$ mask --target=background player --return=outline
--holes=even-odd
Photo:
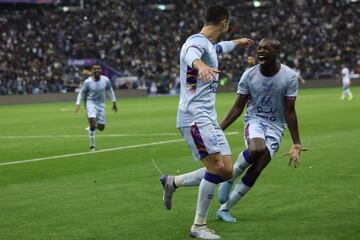
[[[300,163],[299,158],[302,147],[298,130],[297,116],[295,109],[295,101],[298,89],[298,76],[292,69],[285,65],[279,63],[277,60],[280,50],[280,42],[272,38],[265,38],[260,42],[257,50],[258,54],[259,64],[245,71],[239,83],[238,90],[238,96],[233,106],[220,125],[223,130],[230,126],[242,113],[246,104],[247,106],[247,113],[244,119],[245,131],[245,141],[247,148],[239,154],[238,158],[234,165],[233,172],[233,177],[220,185],[218,195],[220,202],[224,203],[217,212],[217,218],[229,222],[234,222],[237,220],[229,214],[229,210],[248,192],[269,162],[279,147],[280,142],[287,122],[294,145],[293,144],[289,153],[290,157],[289,165],[293,164],[296,168]],[[244,176],[234,188],[230,195],[228,194],[234,182],[246,168],[249,168]]]
[[[171,209],[171,198],[176,187],[183,186],[190,186],[199,185],[199,192],[195,219],[190,231],[190,236],[202,239],[220,239],[220,237],[207,227],[206,222],[208,211],[216,188],[218,184],[232,176],[232,158],[229,146],[224,134],[217,122],[217,114],[215,108],[215,94],[218,84],[218,63],[217,54],[226,53],[234,49],[236,45],[249,46],[253,45],[254,41],[246,38],[238,39],[231,41],[226,41],[215,44],[221,35],[228,30],[229,20],[229,13],[223,6],[215,5],[208,8],[205,14],[205,24],[200,33],[190,36],[186,41],[182,47],[180,55],[180,78],[181,86],[180,99],[177,117],[177,125],[191,150],[195,159],[201,160],[205,167],[184,175],[178,176],[162,176],[160,180],[164,188],[164,203],[167,209]]]
[[[345,64],[341,64],[341,74],[343,89],[342,95],[340,99],[340,100],[344,100],[347,96],[349,101],[353,99],[353,94],[351,93],[350,86],[351,81],[350,80],[350,72],[348,68],[347,68]]]
[[[116,98],[109,79],[105,75],[100,75],[101,71],[101,66],[98,64],[94,64],[92,67],[92,76],[88,77],[84,82],[82,87],[78,94],[76,102],[76,108],[75,113],[79,113],[82,96],[84,93],[86,97],[86,108],[89,125],[90,129],[89,130],[90,148],[91,152],[95,150],[95,130],[98,129],[101,131],[103,131],[105,127],[105,90],[107,90],[110,98],[113,104],[112,109],[115,112],[117,112]]]

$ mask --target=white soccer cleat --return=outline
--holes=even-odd
[[[234,184],[227,181],[222,183],[221,183],[218,190],[218,200],[223,204],[228,201],[230,191],[232,187],[232,185]]]
[[[174,185],[174,181],[175,177],[173,176],[164,175],[160,177],[160,181],[163,187],[163,202],[166,208],[169,210],[172,208],[172,196],[176,189]]]
[[[90,127],[86,127],[85,130],[88,131],[90,130]]]
[[[229,212],[230,211],[226,211],[218,210],[216,214],[216,219],[221,220],[225,222],[237,222],[237,219],[231,216]]]
[[[221,239],[221,237],[219,235],[215,234],[215,231],[208,228],[207,225],[198,226],[196,225],[192,225],[192,226],[189,233],[190,237],[195,238],[201,239],[205,239],[212,240]]]
[[[97,149],[96,148],[95,146],[90,146],[90,151],[93,152]]]

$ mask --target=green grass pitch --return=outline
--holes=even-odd
[[[119,112],[115,114],[111,113],[110,104],[107,105],[107,125],[104,132],[97,132],[97,152],[88,154],[88,136],[84,129],[87,125],[84,108],[75,116],[73,102],[10,106],[0,106],[0,240],[95,240],[126,239],[137,240],[169,240],[188,239],[187,233],[193,221],[198,188],[180,188],[174,195],[173,210],[167,212],[162,204],[162,191],[159,181],[159,174],[153,165],[151,159],[155,160],[163,171],[170,174],[179,174],[199,168],[201,164],[193,161],[188,149],[175,126],[178,97],[122,99],[118,100]],[[215,212],[220,203],[213,201],[207,223],[225,239],[318,240],[337,240],[360,239],[360,88],[353,87],[354,97],[352,102],[339,100],[341,88],[301,90],[297,101],[297,110],[302,141],[310,150],[302,155],[301,168],[289,168],[287,159],[277,154],[252,189],[232,211],[233,215],[239,219],[237,223],[225,223],[215,220]],[[235,159],[243,147],[243,127],[241,118],[226,131],[239,133],[228,137]],[[220,121],[236,99],[235,93],[219,93],[217,97],[217,108]],[[287,152],[291,145],[291,139],[287,129],[279,153]],[[59,157],[41,161],[4,165],[5,163],[50,157]],[[168,141],[179,140],[170,143],[121,149],[115,148]],[[60,156],[74,153],[87,153],[83,155]],[[100,150],[114,148],[104,153]]]

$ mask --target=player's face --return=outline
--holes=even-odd
[[[257,50],[259,63],[262,64],[267,64],[275,61],[277,56],[277,51],[272,42],[271,41],[263,40],[259,43]]]
[[[92,72],[97,79],[99,77],[101,72],[101,68],[100,65],[94,65],[92,68]]]

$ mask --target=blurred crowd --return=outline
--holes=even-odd
[[[67,64],[67,59],[96,58],[120,71],[126,76],[137,76],[139,83],[134,86],[147,86],[149,90],[155,86],[165,92],[178,85],[177,77],[178,73],[179,51],[186,37],[199,31],[203,24],[203,13],[210,1],[181,0],[167,1],[126,0],[122,1],[110,0],[87,0],[83,10],[70,11],[61,7],[35,6],[18,9],[13,7],[0,10],[0,95],[15,94],[32,94],[52,92],[65,92],[68,84],[78,84],[81,79],[81,69]],[[215,2],[225,5],[232,13],[230,29],[223,39],[231,39],[241,37],[249,37],[258,41],[267,36],[274,36],[282,42],[282,62],[300,70],[304,79],[313,79],[333,77],[339,73],[339,64],[344,62],[353,69],[360,64],[360,42],[357,28],[360,24],[360,4],[344,0],[310,0],[288,1],[284,0],[260,1],[264,6],[254,7],[253,1],[240,1],[224,0]],[[224,77],[231,82],[238,81],[246,66],[246,56],[256,54],[256,48],[242,49],[220,57],[220,68]],[[158,2],[168,4],[159,6]]]

